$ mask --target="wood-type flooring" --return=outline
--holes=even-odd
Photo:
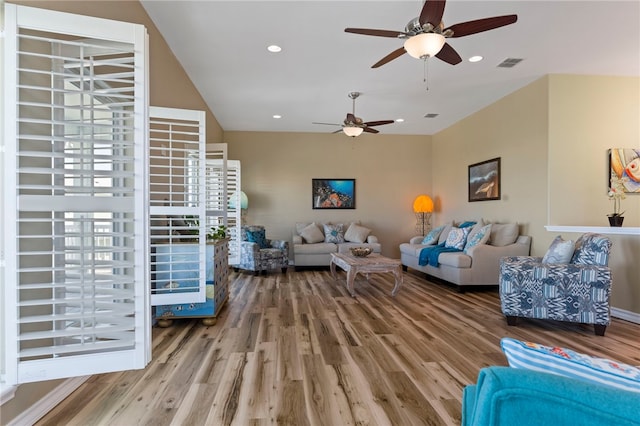
[[[350,297],[345,286],[345,274],[341,270],[335,282],[327,269],[285,273],[274,272],[259,276],[240,271],[230,273],[230,297],[214,326],[204,326],[197,320],[177,320],[170,328],[153,328],[153,359],[145,369],[93,376],[36,424],[41,425],[330,425],[460,425],[462,388],[474,382],[481,367],[507,364],[498,344],[503,336],[557,346],[640,366],[640,325],[614,318],[604,337],[594,335],[592,326],[548,321],[520,320],[518,327],[508,327],[501,312],[497,288],[458,293],[456,287],[427,281],[421,273],[404,273],[404,283],[397,296],[392,298],[393,274],[378,274],[355,278],[356,298]]]

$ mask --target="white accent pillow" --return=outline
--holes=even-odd
[[[363,226],[358,225],[354,223],[351,223],[343,237],[346,241],[358,243],[365,243],[366,240],[371,231],[370,229]]]
[[[324,241],[328,243],[335,243],[337,244],[345,242],[343,224],[324,224],[324,234],[325,236]]]
[[[311,223],[305,227],[300,231],[300,235],[306,243],[318,243],[324,241],[325,237],[320,229],[315,223]]]
[[[515,243],[519,234],[519,228],[517,223],[501,224],[497,224],[493,223],[489,240],[491,245],[496,246],[506,246]]]
[[[447,238],[445,242],[445,247],[450,248],[455,248],[461,250],[465,247],[467,237],[472,228],[468,227],[462,228],[452,227]]]
[[[564,240],[559,234],[553,241],[542,259],[542,263],[553,264],[567,264],[571,261],[575,248],[575,243],[571,240]]]

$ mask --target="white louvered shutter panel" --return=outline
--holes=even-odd
[[[225,226],[229,228],[228,214],[231,191],[228,186],[227,173],[228,175],[227,144],[220,143],[216,144],[206,144],[206,215],[207,229],[211,229],[220,226]]]
[[[207,231],[206,218],[205,140],[205,115],[203,111],[156,107],[150,107],[150,153],[149,176],[150,193],[149,208],[151,229],[150,233],[151,299],[152,305],[165,305],[204,302],[206,297],[206,237]]]
[[[239,237],[241,222],[241,166],[239,160],[226,160],[226,182],[228,198],[226,219],[225,223],[222,213],[215,210],[221,206],[217,204],[211,205],[209,222],[215,227],[218,224],[224,224],[227,228],[227,234],[229,238],[229,265],[238,265],[240,262],[240,254]],[[214,200],[214,204],[219,199],[218,195],[220,182],[224,173],[222,160],[211,158],[212,154],[208,151],[207,156],[207,174],[209,181],[207,185],[208,199]],[[208,150],[214,145],[208,144]]]
[[[232,195],[229,197],[235,197],[234,201],[228,204],[229,209],[227,213],[227,224],[229,231],[229,265],[238,265],[240,262],[240,246],[241,214],[241,164],[239,160],[227,160],[227,186],[228,192]]]
[[[147,37],[145,28],[140,25],[5,4],[5,157],[3,181],[5,212],[3,247],[6,259],[4,275],[4,312],[7,364],[5,383],[21,383],[145,367],[150,358],[146,194],[147,142]]]

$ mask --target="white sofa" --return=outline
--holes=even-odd
[[[292,247],[295,270],[299,270],[305,267],[329,266],[331,259],[331,253],[349,253],[351,247],[369,247],[376,253],[380,253],[381,247],[377,237],[371,234],[371,230],[357,222],[340,223],[336,224],[315,222],[298,222],[293,232]]]
[[[491,230],[485,240],[473,247],[469,248],[467,252],[461,252],[439,253],[438,258],[438,265],[420,265],[419,260],[422,249],[431,245],[422,244],[424,237],[413,237],[409,242],[400,244],[401,262],[405,271],[410,268],[459,286],[459,291],[464,291],[466,286],[498,285],[499,277],[500,258],[507,256],[526,256],[530,254],[531,236],[520,235],[517,223],[510,224],[491,224]],[[432,245],[445,243],[449,233],[455,225],[451,222],[445,225],[443,231]],[[488,224],[480,220],[472,229],[469,235],[469,239],[482,227]]]

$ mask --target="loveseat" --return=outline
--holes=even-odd
[[[352,247],[368,247],[375,253],[380,253],[381,247],[377,237],[373,235],[371,229],[356,222],[343,223],[297,222],[293,233],[293,255],[295,270],[299,270],[305,267],[329,266],[331,259],[331,253],[349,253]]]
[[[530,254],[531,236],[520,235],[518,223],[496,224],[480,220],[460,223],[449,222],[432,230],[427,236],[412,237],[409,242],[400,244],[401,262],[405,271],[410,268],[459,286],[460,291],[464,291],[466,286],[491,285],[499,285],[499,276],[500,258],[507,256],[525,256]],[[429,255],[425,256],[423,250],[427,247],[431,247]],[[447,247],[452,244],[457,244],[457,247]]]

